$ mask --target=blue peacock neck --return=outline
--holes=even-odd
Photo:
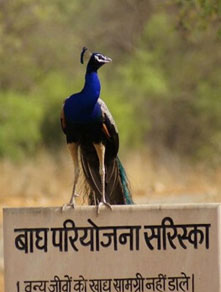
[[[95,104],[100,95],[100,93],[101,87],[99,78],[97,72],[93,71],[89,72],[87,70],[86,74],[85,79],[84,89],[83,87],[82,93],[89,99],[87,100],[91,102],[89,103]]]

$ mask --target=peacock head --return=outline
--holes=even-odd
[[[83,47],[81,54],[80,60],[82,64],[84,64],[84,60],[87,59],[88,59],[87,70],[87,72],[95,72],[102,66],[107,63],[111,62],[112,60],[112,59],[100,53],[92,53],[85,47]]]

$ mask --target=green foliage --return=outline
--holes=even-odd
[[[186,40],[175,30],[174,19],[161,12],[156,14],[147,22],[142,35],[134,53],[119,69],[119,75],[117,79],[120,84],[120,96],[126,97],[125,104],[130,104],[133,113],[131,117],[136,127],[131,128],[129,124],[125,123],[126,128],[140,141],[145,142],[155,151],[162,147],[194,160],[203,160],[219,162],[221,141],[220,136],[220,116],[221,112],[220,101],[221,92],[219,75],[221,77],[219,54],[220,56],[219,42],[214,38],[214,34],[207,35],[207,45],[204,40],[205,34],[199,35],[197,40]],[[210,49],[214,52],[208,58],[207,54]],[[131,136],[127,135],[130,140]]]
[[[176,0],[176,2],[179,8],[178,12],[179,14],[179,27],[182,29],[191,31],[193,28],[196,29],[204,29],[208,28],[211,23],[212,23],[215,29],[218,33],[219,35],[221,28],[220,24],[221,10],[221,1],[219,0],[187,0],[189,1],[183,0]],[[173,2],[171,1],[172,5],[174,5],[174,0]],[[218,23],[219,25],[216,24]]]
[[[219,159],[221,152],[221,118],[221,80],[216,80],[219,82],[215,85],[204,82],[198,86],[197,90],[198,98],[195,105],[199,113],[199,120],[203,125],[201,134],[202,142],[203,142],[200,146],[197,155],[200,160],[214,160],[215,163],[220,163]],[[221,69],[217,77],[220,79]]]
[[[29,99],[25,96],[14,92],[2,92],[0,96],[0,156],[8,156],[14,158],[20,158],[25,155],[32,154],[36,151],[40,141],[41,141],[41,135],[40,126],[43,113],[41,108],[37,102],[33,99]]]
[[[136,123],[136,114],[135,109],[132,103],[128,102],[128,98],[126,90],[124,86],[119,82],[117,82],[110,86],[109,82],[106,80],[102,80],[102,92],[101,97],[105,102],[110,110],[115,121],[119,132],[120,140],[120,146],[124,149],[127,147],[131,148],[132,147],[140,146],[143,140],[142,137],[142,130],[140,126],[139,128],[139,123]],[[136,136],[136,139],[133,137]]]
[[[79,63],[80,48],[85,45],[94,51],[100,51],[112,57],[114,63],[104,66],[99,73],[102,83],[102,97],[109,107],[119,128],[121,149],[132,147],[148,147],[155,150],[163,148],[192,160],[219,162],[221,151],[220,119],[221,113],[220,101],[221,91],[221,40],[217,37],[220,26],[220,1],[185,0],[171,1],[158,3],[154,0],[132,0],[104,2],[96,1],[71,1],[16,0],[0,2],[0,157],[7,156],[14,158],[35,154],[39,147],[46,147],[50,150],[66,142],[60,127],[59,115],[63,100],[72,93],[80,90],[83,86],[85,67]]]

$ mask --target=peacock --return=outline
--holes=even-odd
[[[114,120],[104,101],[100,97],[101,86],[97,71],[105,64],[110,63],[112,59],[100,53],[92,53],[85,47],[81,51],[80,60],[83,65],[87,56],[88,60],[86,71],[84,87],[80,92],[73,94],[65,100],[61,112],[61,124],[74,165],[74,182],[70,202],[64,206],[75,206],[76,188],[79,178],[80,168],[82,168],[86,183],[89,187],[88,200],[89,205],[97,205],[99,214],[100,206],[104,205],[111,209],[111,205],[118,205],[133,204],[133,202],[125,170],[118,156],[119,144],[119,137],[117,128]]]

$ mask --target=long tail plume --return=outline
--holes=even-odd
[[[130,205],[133,204],[134,204],[129,188],[129,184],[127,176],[124,168],[119,158],[117,156],[117,160],[120,176],[121,180],[124,194],[126,204]]]

